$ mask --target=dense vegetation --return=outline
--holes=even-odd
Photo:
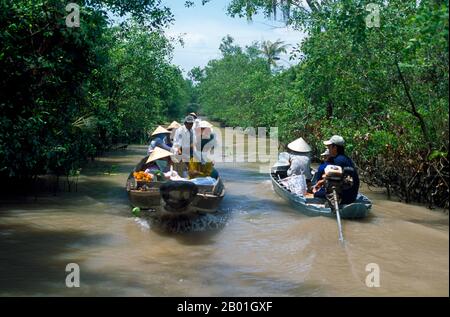
[[[448,70],[448,1],[360,0],[297,1],[291,0],[229,0],[229,15],[251,18],[259,12],[272,18],[281,16],[284,22],[307,35],[300,43],[265,42],[239,47],[229,35],[225,37],[220,47],[222,58],[210,61],[206,68],[194,68],[189,74],[190,79],[184,79],[179,69],[171,64],[174,39],[169,39],[161,30],[174,20],[169,8],[163,6],[161,0],[79,0],[81,19],[79,27],[67,27],[66,0],[17,0],[0,2],[0,182],[7,184],[12,180],[26,180],[42,174],[75,175],[87,159],[117,143],[142,142],[157,123],[179,117],[199,107],[210,117],[233,126],[278,126],[282,144],[302,135],[312,145],[316,153],[323,151],[322,140],[339,133],[347,139],[347,152],[354,158],[367,184],[385,187],[406,201],[419,201],[448,208],[449,181],[448,160],[449,129]],[[368,25],[367,4],[379,5],[380,25]],[[279,67],[280,54],[289,50],[296,65],[288,68]],[[193,6],[195,1],[186,1],[186,6]],[[213,0],[201,0],[205,4]]]
[[[25,179],[48,173],[59,175],[75,174],[86,160],[116,143],[145,141],[147,134],[156,124],[184,114],[191,95],[192,85],[182,77],[180,70],[171,64],[172,42],[160,30],[174,19],[169,10],[161,6],[159,0],[130,1],[112,0],[93,0],[77,1],[81,8],[79,27],[67,27],[66,22],[66,0],[17,0],[0,2],[0,180],[11,179]],[[108,18],[107,12],[121,18],[119,25]]]
[[[225,37],[221,46],[223,58],[211,61],[204,69],[194,69],[190,75],[197,82],[201,107],[208,115],[229,125],[244,126],[279,126],[281,141],[285,143],[299,136],[311,143],[317,153],[323,150],[321,141],[336,133],[344,136],[347,141],[347,151],[355,160],[365,181],[371,185],[382,186],[407,201],[417,201],[448,208],[449,181],[448,158],[449,133],[448,66],[448,1],[374,1],[348,0],[316,2],[307,0],[309,6],[304,7],[295,1],[251,0],[233,0],[229,6],[229,14],[251,18],[256,12],[263,12],[268,16],[277,16],[277,9],[290,26],[307,33],[307,37],[293,50],[292,57],[301,61],[298,65],[285,69],[272,67],[283,47],[280,43],[258,43],[243,49],[235,45],[232,38]],[[380,27],[367,27],[366,22],[368,2],[380,5]]]

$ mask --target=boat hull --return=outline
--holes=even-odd
[[[133,173],[135,171],[140,171],[146,159],[145,157],[136,167],[133,172],[129,175],[126,187],[130,203],[134,207],[138,207],[145,210],[151,210],[155,211],[155,214],[178,215],[183,215],[195,213],[215,213],[219,208],[219,206],[225,195],[225,189],[222,181],[219,177],[213,186],[206,187],[198,186],[198,192],[190,204],[185,208],[174,211],[169,208],[167,208],[161,194],[160,188],[164,182],[152,182],[148,183],[148,188],[144,192],[135,188]]]
[[[316,199],[305,198],[297,195],[289,191],[280,184],[275,178],[273,174],[271,174],[271,179],[274,191],[285,200],[290,203],[291,206],[298,211],[308,216],[317,216],[336,217],[335,213],[329,208],[322,204]],[[369,199],[360,193],[356,201],[357,202],[351,204],[340,206],[340,216],[344,219],[359,219],[367,217],[371,208],[371,203]]]

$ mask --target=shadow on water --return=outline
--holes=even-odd
[[[127,193],[125,189],[125,184],[126,176],[123,176],[123,182],[118,183],[116,179],[105,177],[94,179],[90,179],[88,183],[80,182],[77,192],[42,193],[38,196],[28,195],[30,196],[18,196],[2,197],[0,211],[0,215],[8,212],[9,208],[20,209],[33,210],[46,212],[47,209],[57,209],[61,211],[68,210],[74,210],[75,205],[77,208],[77,212],[93,212],[90,207],[101,206],[101,205],[114,207],[120,205],[129,206]]]
[[[58,292],[66,288],[65,283],[66,274],[65,269],[67,264],[72,262],[80,263],[81,261],[72,255],[77,249],[86,248],[96,245],[104,245],[110,235],[100,234],[89,234],[83,231],[73,230],[56,231],[44,230],[21,224],[8,225],[0,224],[0,294],[10,294],[18,291],[22,294],[29,293],[37,294],[52,291]]]
[[[17,295],[49,295],[53,294],[75,296],[115,296],[131,294],[159,296],[192,296],[192,289],[182,283],[195,282],[209,287],[195,289],[196,295],[205,296],[231,296],[280,295],[284,296],[297,295],[313,295],[321,292],[321,286],[312,284],[308,281],[304,283],[287,280],[273,273],[260,271],[252,266],[234,264],[216,263],[212,264],[208,258],[199,259],[194,266],[189,258],[177,258],[177,260],[167,262],[164,266],[157,265],[158,261],[149,263],[135,270],[131,268],[122,268],[119,275],[116,267],[107,265],[94,269],[84,265],[85,257],[80,258],[76,256],[77,250],[92,248],[108,244],[109,234],[91,234],[76,230],[64,231],[44,230],[22,224],[6,225],[0,224],[1,237],[0,242],[0,294],[4,296]],[[203,232],[193,234],[175,235],[171,236],[184,245],[193,245],[212,244],[215,232]],[[67,263],[76,263],[80,265],[81,288],[66,288],[65,281],[68,274],[65,270]],[[143,275],[149,265],[152,267],[151,276]]]

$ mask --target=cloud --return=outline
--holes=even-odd
[[[181,67],[185,73],[194,67],[199,66],[204,67],[210,59],[220,58],[221,54],[219,48],[222,38],[228,34],[232,36],[237,44],[243,47],[247,45],[251,45],[254,41],[260,41],[268,40],[273,41],[280,39],[293,46],[300,42],[304,36],[301,32],[290,29],[277,22],[260,19],[248,24],[245,19],[233,19],[226,15],[222,8],[205,6],[197,10],[189,11],[179,8],[175,13],[175,22],[170,28],[166,30],[166,34],[176,38],[180,36],[184,39],[184,46],[177,44],[175,47],[173,62]],[[293,62],[287,62],[289,55],[282,56],[286,67]]]

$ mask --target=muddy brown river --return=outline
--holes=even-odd
[[[273,192],[268,174],[259,173],[259,165],[248,163],[218,163],[218,169],[224,180],[227,192],[218,214],[201,219],[190,233],[168,233],[146,218],[133,218],[124,186],[128,174],[146,151],[145,146],[131,146],[127,149],[110,153],[84,169],[80,178],[77,192],[40,195],[35,202],[33,197],[0,201],[0,296],[7,296],[245,296],[449,296],[449,226],[448,215],[422,207],[387,200],[383,193],[362,189],[374,202],[371,215],[363,221],[342,221],[346,245],[339,244],[336,221],[331,218],[318,217],[312,218],[298,213]],[[80,270],[80,288],[66,288],[67,263],[78,263]],[[373,262],[379,266],[379,287],[368,287],[366,266]]]

